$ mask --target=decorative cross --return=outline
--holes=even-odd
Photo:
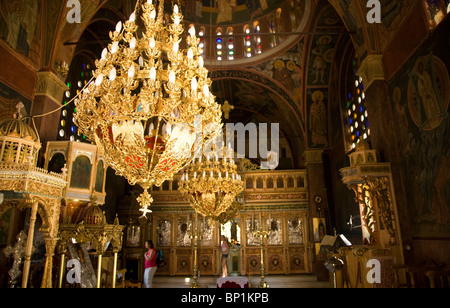
[[[228,104],[230,103],[226,100],[223,105],[222,108],[223,113],[224,111],[224,117],[225,119],[229,119],[229,115],[231,110],[234,110],[234,105]]]
[[[146,217],[147,214],[152,212],[149,208],[150,205],[153,201],[153,199],[151,195],[149,194],[147,189],[145,189],[143,193],[137,199],[138,202],[144,206],[138,211],[144,212],[143,213],[141,217]]]
[[[22,273],[19,269],[23,256],[25,258],[27,242],[27,237],[26,233],[22,230],[17,236],[17,243],[13,246],[9,245],[3,249],[4,254],[8,257],[10,256],[14,258],[13,266],[9,272],[8,272],[11,278],[11,282],[15,282]]]

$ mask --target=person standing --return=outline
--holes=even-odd
[[[152,288],[152,280],[155,273],[157,269],[156,259],[157,257],[157,253],[152,241],[148,239],[145,243],[145,247],[148,251],[144,254],[145,260],[144,285],[147,288]]]
[[[230,249],[230,247],[227,239],[228,238],[223,235],[221,237],[222,244],[221,245],[221,251],[222,257],[221,261],[222,265],[222,277],[226,277],[228,276],[227,267],[227,260],[229,255]]]

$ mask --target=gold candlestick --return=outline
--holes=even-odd
[[[193,272],[194,270],[193,277],[193,283],[191,284],[191,288],[199,288],[198,281],[198,242],[201,237],[198,233],[198,215],[196,212],[195,217],[193,229],[193,233],[194,234],[189,237],[194,240],[194,261]]]
[[[267,231],[263,230],[261,215],[260,213],[260,229],[252,232],[254,236],[256,236],[260,238],[261,256],[261,280],[259,286],[259,288],[268,288],[270,287],[265,280],[265,276],[264,255],[264,239],[268,238],[268,237],[271,232],[272,231]]]

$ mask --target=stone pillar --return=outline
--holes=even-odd
[[[327,228],[327,233],[331,234],[329,217],[328,212],[328,206],[326,188],[322,155],[324,150],[308,150],[304,152],[305,166],[307,171],[308,191],[309,200],[308,209],[309,207],[310,241],[313,246],[311,250],[311,258],[313,265],[313,271],[319,281],[326,281],[329,279],[327,271],[323,265],[326,256],[318,255],[316,250],[318,247],[314,241],[314,233],[312,221],[312,218],[321,217],[325,217]]]
[[[410,228],[411,224],[409,219],[407,199],[405,189],[402,184],[403,172],[403,163],[400,158],[397,145],[400,141],[395,129],[394,123],[396,120],[393,116],[393,107],[384,75],[383,64],[381,55],[370,55],[365,58],[361,64],[357,74],[363,78],[363,82],[365,87],[366,103],[371,129],[371,135],[370,139],[372,148],[379,152],[381,161],[390,163],[399,219],[399,226],[401,230],[403,241],[410,241],[412,237]],[[412,256],[405,255],[405,259],[411,259]]]
[[[32,108],[31,115],[36,117],[34,121],[42,145],[41,154],[45,153],[45,149],[47,141],[53,141],[57,139],[58,130],[61,111],[51,112],[62,106],[62,99],[65,92],[69,89],[64,82],[54,73],[50,71],[42,71],[38,73],[38,80],[36,89],[35,98]],[[42,117],[40,115],[48,114]]]
[[[381,156],[381,161],[387,161],[392,162],[392,153],[395,153],[395,146],[394,133],[390,100],[388,93],[384,75],[382,57],[381,55],[369,55],[363,60],[357,73],[363,80],[366,98],[366,105],[369,117],[371,130],[371,146],[379,151]]]
[[[309,209],[310,217],[325,217],[325,215],[327,208],[326,188],[324,171],[322,155],[324,150],[308,150],[304,152],[305,162],[305,166],[307,171],[308,181]]]

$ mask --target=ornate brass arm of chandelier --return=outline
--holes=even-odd
[[[191,200],[191,205],[197,213],[209,217],[217,217],[231,206],[235,200],[235,197],[243,191],[244,185],[240,175],[237,172],[237,167],[232,157],[226,153],[227,151],[225,147],[224,155],[210,155],[205,158],[200,158],[193,161],[190,165],[186,167],[179,184],[179,190],[182,194],[189,195]]]
[[[212,219],[218,222],[223,225],[224,224],[235,219],[239,213],[239,212],[245,208],[245,203],[243,198],[238,196],[237,196],[232,203],[228,209],[224,212],[223,212],[216,217],[212,217]]]
[[[184,31],[182,23],[183,17],[179,10],[178,5],[174,5],[170,23],[164,24],[164,1],[138,0],[135,11],[125,23],[119,22],[114,31],[110,33],[111,43],[103,51],[100,59],[96,60],[95,80],[86,87],[75,101],[76,106],[75,121],[81,132],[96,143],[103,157],[118,175],[124,176],[131,185],[140,184],[144,189],[144,193],[138,198],[144,215],[150,212],[149,207],[153,199],[147,190],[153,185],[159,186],[187,165],[202,149],[204,143],[222,130],[221,110],[210,90],[211,83],[198,47],[200,40],[196,37],[195,28],[191,28],[186,39],[187,50],[180,50],[181,35]],[[208,126],[208,134],[205,134],[204,126]]]

